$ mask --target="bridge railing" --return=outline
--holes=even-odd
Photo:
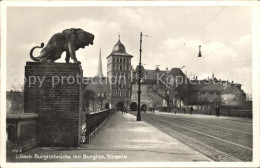
[[[109,110],[105,110],[98,112],[87,114],[86,115],[86,127],[84,131],[85,139],[83,143],[87,144],[88,143],[90,142],[93,137],[97,134],[105,122],[110,119],[113,114],[114,114],[115,110],[111,109],[107,109]]]

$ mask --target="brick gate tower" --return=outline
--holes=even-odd
[[[121,42],[120,40],[120,36],[119,34],[119,39],[117,43],[115,44],[111,53],[107,58],[107,77],[109,78],[111,93],[111,108],[118,108],[129,107],[131,96],[131,72],[132,68],[131,63],[131,59],[133,56],[127,53],[125,47]]]

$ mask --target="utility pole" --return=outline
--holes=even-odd
[[[187,91],[186,89],[187,95],[186,96],[187,98],[186,107],[188,113],[188,95],[189,97],[188,92],[188,88],[189,90],[188,86],[189,88],[188,83],[188,79],[185,80],[187,80],[186,85],[186,87]],[[188,78],[187,73],[188,75],[187,69],[186,71],[186,78]]]
[[[139,66],[138,81],[138,104],[137,119],[135,120],[140,121],[141,121],[141,116],[140,112],[141,114],[140,109],[141,111],[140,107],[140,103],[141,87],[141,82],[140,84],[141,80],[141,61],[142,45],[142,31],[140,34],[140,50],[139,48],[140,55]]]

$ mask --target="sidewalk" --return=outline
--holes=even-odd
[[[72,159],[68,159],[36,160],[39,161],[49,161],[47,162],[56,161],[67,161],[102,162],[106,161],[115,162],[127,162],[131,161],[140,162],[159,162],[163,161],[172,162],[212,161],[210,159],[195,151],[173,138],[147,123],[143,121],[137,122],[136,117],[130,114],[115,113],[102,129],[92,140],[89,144],[76,148],[39,148],[39,147],[22,154],[30,155],[40,154],[45,155],[50,154],[61,155],[77,155],[80,157]],[[25,160],[10,158],[9,161],[29,161],[29,160]],[[29,159],[32,161],[37,161],[34,159]]]

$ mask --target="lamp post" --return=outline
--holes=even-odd
[[[140,103],[141,87],[141,82],[140,84],[141,80],[141,61],[142,45],[142,31],[140,34],[140,50],[139,48],[140,55],[139,66],[138,81],[138,104],[137,119],[135,120],[140,121],[141,121],[141,118],[140,109],[141,111],[140,107]]]

